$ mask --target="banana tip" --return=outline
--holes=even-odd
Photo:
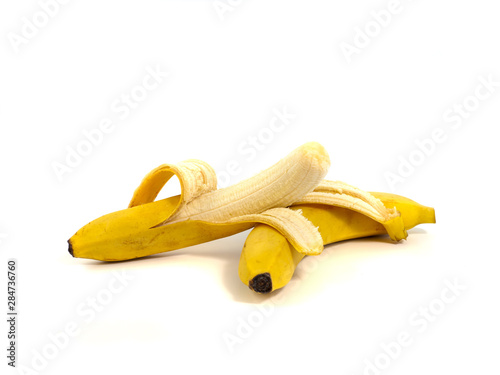
[[[74,257],[73,248],[71,242],[71,240],[68,240],[68,251],[70,255]]]
[[[270,274],[266,272],[267,273],[262,273],[257,275],[249,281],[249,288],[254,291],[258,293],[264,294],[269,293],[272,291],[272,280]]]
[[[432,223],[436,223],[436,219],[435,210],[434,208],[430,208],[430,213],[431,211],[429,222]]]
[[[303,152],[317,162],[321,169],[322,169],[326,172],[330,166],[330,159],[328,153],[324,147],[320,143],[316,142],[307,142],[302,147]]]

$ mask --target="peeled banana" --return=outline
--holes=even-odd
[[[276,228],[288,238],[295,246],[303,251],[320,252],[323,247],[321,236],[310,222],[296,211],[286,208],[316,188],[325,176],[330,165],[328,153],[319,143],[310,142],[301,146],[274,165],[255,176],[230,187],[218,190],[215,171],[205,162],[198,160],[189,160],[176,164],[164,164],[148,173],[132,196],[129,208],[105,215],[89,223],[76,232],[69,240],[69,253],[75,257],[111,261],[126,260],[177,249],[232,235],[250,228],[259,222]],[[181,195],[154,201],[161,189],[173,175],[178,176],[181,186]]]
[[[402,196],[385,193],[369,193],[340,182],[323,181],[314,192],[308,194],[290,208],[300,213],[319,229],[325,245],[345,240],[389,233],[393,240],[405,238],[407,230],[424,223],[435,223],[435,213],[433,208],[424,206]],[[298,264],[307,254],[297,249],[288,241],[287,237],[274,228],[258,223],[248,235],[241,254],[238,273],[241,281],[256,293],[267,293],[284,287],[291,279]]]

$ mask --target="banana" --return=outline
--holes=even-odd
[[[404,197],[387,193],[369,193],[340,182],[323,181],[315,190],[296,202],[290,209],[299,212],[320,230],[324,245],[345,240],[389,233],[392,240],[397,241],[407,237],[407,230],[423,223],[435,223],[435,213],[433,208],[424,206]],[[291,279],[297,266],[307,253],[294,247],[284,234],[269,225],[257,224],[248,235],[241,254],[238,271],[241,281],[256,293],[267,293],[284,287]]]
[[[257,223],[265,223],[286,235],[294,246],[302,251],[320,252],[323,247],[322,237],[311,222],[294,210],[286,208],[315,189],[325,176],[330,165],[329,157],[324,147],[315,142],[309,142],[298,148],[274,165],[255,176],[230,187],[218,190],[215,171],[205,162],[192,159],[176,164],[164,164],[148,173],[134,193],[128,208],[105,215],[89,223],[76,232],[69,240],[69,253],[75,257],[109,261],[126,260],[177,249],[232,235],[251,228]],[[155,201],[155,197],[172,176],[177,176],[181,185],[181,195]]]

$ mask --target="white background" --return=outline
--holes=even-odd
[[[50,18],[37,1],[2,2],[0,6],[0,174],[0,222],[1,282],[6,285],[7,258],[18,258],[18,364],[26,367],[21,373],[71,374],[144,373],[192,374],[210,370],[222,374],[316,373],[321,374],[387,374],[498,373],[499,350],[498,253],[498,137],[500,93],[499,6],[491,0],[459,1],[402,0],[383,27],[374,24],[376,15],[390,7],[388,1],[114,1],[72,1],[52,9]],[[327,247],[322,255],[302,261],[291,285],[270,296],[255,295],[240,281],[236,270],[245,234],[141,260],[108,264],[70,257],[65,240],[90,220],[126,207],[134,189],[150,168],[195,157],[209,162],[219,174],[227,170],[227,162],[239,165],[229,183],[235,183],[266,168],[306,141],[320,141],[329,152],[332,164],[327,178],[347,182],[367,190],[394,192],[436,208],[437,224],[415,228],[403,244],[390,244],[385,237],[347,242]],[[102,119],[112,119],[112,130],[59,179],[53,163],[65,163],[69,148],[74,149],[86,139],[82,132],[98,128]],[[122,95],[137,91],[149,68],[169,73],[131,112],[122,116],[111,107]],[[118,271],[132,278],[95,316],[88,312],[87,299],[103,293]],[[54,353],[50,337],[61,333],[69,322],[78,328],[77,334]],[[383,346],[395,341],[405,331],[412,342],[387,362]],[[296,115],[279,133],[266,131],[277,109]],[[442,140],[423,157],[416,143],[428,138],[442,128]],[[386,178],[412,157],[417,165],[392,186]],[[465,286],[451,303],[438,302],[450,282]],[[414,318],[430,305],[445,308],[417,325]],[[236,345],[227,345],[225,337],[241,334],[247,322],[254,325]],[[442,117],[465,103],[469,110],[453,122]],[[482,79],[497,82],[495,87],[478,89],[482,99],[473,98]],[[44,351],[52,357],[33,371],[33,362]],[[7,353],[6,323],[0,338],[2,353]],[[357,49],[348,59],[343,51],[347,43]],[[257,150],[249,140],[267,135]],[[367,26],[372,35],[367,43],[360,34]],[[7,307],[6,287],[2,286],[2,306]],[[39,25],[35,31],[25,24],[35,20]],[[369,362],[385,369],[368,370]],[[2,354],[1,372],[8,368]],[[161,197],[175,193],[170,186]]]

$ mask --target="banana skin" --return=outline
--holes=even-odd
[[[174,250],[229,236],[251,228],[254,223],[218,224],[195,220],[191,220],[175,223],[165,226],[156,227],[165,217],[169,213],[174,211],[181,196],[177,196],[125,209],[102,216],[83,227],[70,238],[68,251],[74,258],[84,258],[105,261],[122,261]]]
[[[283,235],[272,227],[262,224],[257,224],[248,235],[241,254],[238,271],[241,281],[254,291],[258,293],[269,293],[285,286],[291,279],[297,266],[304,257],[304,253],[297,251]],[[378,235],[387,234],[386,228],[380,223],[362,214],[346,208],[317,204],[302,204],[291,206],[292,210],[301,210],[303,216],[309,220],[317,227],[323,239],[324,245],[346,240]],[[395,194],[372,192],[373,197],[380,199],[387,208],[396,208],[400,213],[404,223],[404,229],[407,230],[424,223],[435,223],[435,212],[433,208],[424,206],[410,199]]]

